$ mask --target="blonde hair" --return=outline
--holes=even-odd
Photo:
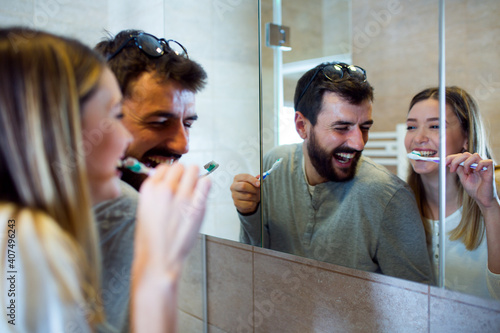
[[[477,153],[483,158],[488,159],[492,159],[490,146],[486,138],[485,129],[477,105],[472,97],[464,90],[456,86],[446,87],[446,104],[451,107],[459,121],[463,132],[468,138],[467,152]],[[484,223],[480,209],[475,200],[469,196],[456,176],[454,180],[459,188],[459,202],[462,206],[462,217],[458,226],[450,232],[450,240],[461,240],[468,250],[475,250],[481,243],[485,234]],[[432,237],[431,235],[431,227],[424,216],[428,211],[428,204],[424,192],[420,175],[416,173],[410,165],[407,181],[410,186],[414,191],[426,233],[428,243]],[[439,100],[439,89],[436,87],[424,90],[414,96],[409,107],[409,111],[417,103],[429,99]]]
[[[43,212],[55,221],[83,255],[75,254],[74,260],[84,260],[74,267],[80,267],[79,275],[81,291],[89,307],[89,323],[93,325],[103,320],[99,293],[100,287],[100,255],[97,232],[91,209],[91,200],[85,165],[85,158],[82,146],[81,113],[82,106],[97,88],[105,62],[87,47],[77,41],[23,28],[0,29],[0,140],[2,144],[0,151],[0,182],[3,188],[0,194],[0,200]],[[75,293],[63,284],[60,288],[63,295],[70,297]],[[57,271],[58,264],[53,263],[54,275],[61,277],[63,273]],[[56,261],[57,257],[49,257],[49,261]]]

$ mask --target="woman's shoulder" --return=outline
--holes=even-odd
[[[75,322],[85,328],[87,324],[83,315],[79,311],[77,304],[85,304],[81,287],[82,279],[82,272],[78,269],[79,260],[82,256],[75,241],[68,235],[50,215],[41,210],[17,205],[13,203],[0,202],[0,219],[3,228],[1,232],[3,237],[0,237],[0,247],[6,255],[2,258],[2,266],[7,264],[12,265],[16,273],[16,297],[19,301],[17,321],[21,327],[30,328],[25,330],[38,332],[47,331],[63,331],[65,323]],[[33,304],[37,302],[37,311],[33,312],[28,305],[28,301]],[[53,320],[47,321],[50,316]]]
[[[52,241],[56,241],[59,238],[67,238],[65,234],[56,221],[48,214],[42,210],[29,207],[24,207],[14,203],[6,202],[0,202],[0,221],[7,224],[5,233],[16,233],[18,241],[33,241],[36,237],[40,241],[44,238],[52,238]]]
[[[0,221],[2,221],[4,237],[0,238],[1,249],[11,244],[15,246],[17,259],[25,265],[21,269],[30,274],[37,275],[42,278],[40,273],[44,272],[46,277],[59,277],[64,293],[68,292],[74,297],[79,294],[78,259],[83,256],[74,239],[68,235],[50,215],[41,210],[28,207],[23,207],[13,203],[0,202]]]
[[[5,236],[2,240],[8,243],[11,238],[10,244],[14,243],[18,249],[20,254],[26,257],[37,257],[42,262],[58,261],[64,257],[66,261],[74,258],[75,252],[78,252],[76,243],[60,226],[49,214],[39,209],[27,207],[23,207],[14,203],[0,202],[0,219],[3,223],[3,229],[2,231]]]

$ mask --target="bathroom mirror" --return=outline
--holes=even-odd
[[[446,86],[456,85],[464,89],[473,97],[477,104],[484,123],[487,139],[491,145],[493,158],[497,163],[500,155],[499,137],[500,133],[496,132],[498,128],[498,104],[500,100],[500,82],[498,78],[500,74],[500,67],[498,63],[500,47],[498,33],[500,33],[500,26],[498,22],[498,13],[500,9],[499,1],[460,2],[447,1],[445,22],[446,36]],[[461,285],[461,281],[454,278],[453,266],[465,265],[473,271],[475,269],[474,264],[480,256],[481,250],[474,250],[474,255],[468,258],[464,258],[459,261],[451,256],[445,256],[445,286],[452,285],[455,290],[488,297],[488,292],[484,285],[472,290]],[[446,251],[452,253],[458,250],[456,246]],[[486,236],[479,248],[485,248]],[[484,257],[486,257],[486,248],[484,251]]]
[[[405,180],[408,167],[403,143],[406,130],[406,116],[411,98],[425,88],[438,85],[439,46],[438,1],[403,1],[321,0],[304,3],[298,0],[262,0],[262,33],[263,97],[263,140],[264,154],[277,145],[302,142],[295,130],[293,100],[296,82],[304,72],[323,62],[338,61],[358,65],[366,70],[368,80],[374,88],[375,98],[373,109],[374,122],[364,154],[384,165],[392,172]],[[500,150],[494,126],[498,117],[496,110],[500,97],[499,67],[497,63],[500,45],[497,41],[500,28],[496,22],[500,6],[498,2],[490,1],[477,3],[448,1],[446,8],[446,84],[460,86],[469,92],[477,101],[489,132],[495,158]],[[270,22],[287,28],[289,47],[266,46],[265,22]],[[264,196],[261,204],[267,204]]]
[[[264,142],[264,154],[275,146],[302,142],[295,129],[293,100],[297,81],[305,72],[321,63],[334,61],[357,65],[366,70],[367,79],[374,88],[373,118],[374,124],[369,133],[369,144],[377,134],[397,131],[397,125],[405,122],[407,108],[411,98],[415,93],[438,82],[438,4],[430,1],[425,3],[386,1],[319,0],[305,3],[298,0],[285,0],[281,1],[263,0],[262,5],[262,20],[281,18],[281,22],[274,22],[290,28],[290,50],[279,48],[263,48],[263,91],[269,94],[264,96],[263,129],[273,128],[275,135],[273,142]],[[336,263],[334,252],[328,250],[330,245],[328,235],[313,234],[312,248],[308,250],[304,244],[304,250],[315,259]],[[398,168],[398,156],[384,156],[385,152],[376,150],[370,154],[366,148],[363,153],[396,173]],[[298,223],[297,230],[311,232],[313,226]],[[270,92],[282,89],[282,98],[274,96]],[[353,268],[374,269],[362,264]],[[392,139],[394,146],[398,142],[396,136]],[[281,53],[281,64],[278,59],[276,53]],[[308,238],[302,232],[298,238]],[[266,207],[265,195],[261,204]],[[400,169],[408,168],[405,163]],[[282,82],[282,88],[275,82]],[[278,246],[275,241],[271,248]],[[282,15],[275,15],[278,10]]]
[[[197,164],[202,170],[205,163],[213,160],[220,165],[210,176],[212,185],[202,233],[236,241],[239,241],[239,221],[231,197],[230,186],[236,174],[246,172],[257,175],[260,170],[259,105],[259,73],[258,30],[259,1],[212,0],[208,1],[179,1],[153,0],[144,2],[113,0],[68,1],[64,0],[0,0],[0,26],[27,26],[75,38],[92,47],[109,33],[113,35],[124,29],[140,29],[159,37],[178,40],[188,51],[190,58],[202,64],[208,76],[206,88],[196,95],[196,111],[199,117],[190,130],[190,150],[180,161],[185,164]],[[180,289],[181,299],[190,301],[180,303],[180,330],[185,332],[183,309],[188,313],[198,313],[198,318],[203,318],[202,275],[202,252],[198,245],[191,253]],[[21,42],[33,36],[22,36]]]
[[[208,74],[207,84],[204,90],[196,95],[196,108],[199,118],[190,130],[190,151],[180,160],[186,164],[196,164],[202,169],[207,162],[214,161],[220,165],[210,176],[213,183],[202,231],[206,234],[237,241],[239,237],[239,222],[229,188],[235,175],[244,172],[257,175],[260,169],[259,112],[259,74],[258,27],[259,1],[243,1],[215,0],[199,2],[193,1],[173,1],[155,0],[139,5],[133,1],[93,1],[78,2],[58,0],[49,1],[35,0],[10,1],[0,0],[3,5],[1,12],[1,26],[22,25],[74,37],[92,47],[109,33],[114,34],[124,29],[140,29],[152,34],[181,42],[188,51],[190,58],[201,64]]]
[[[409,102],[416,92],[438,83],[438,6],[436,1],[344,0],[314,0],[306,2],[298,0],[262,1],[214,0],[202,2],[190,1],[150,1],[146,7],[133,1],[89,1],[83,2],[27,0],[17,1],[1,0],[1,26],[25,25],[75,37],[91,46],[96,43],[109,31],[113,34],[125,28],[135,28],[180,41],[188,50],[191,58],[200,63],[208,73],[208,85],[197,97],[198,120],[191,131],[190,152],[183,157],[183,163],[195,163],[201,167],[212,159],[221,165],[212,175],[213,185],[202,233],[239,242],[239,220],[233,205],[229,188],[235,175],[241,173],[259,174],[261,147],[264,154],[277,145],[298,141],[293,122],[293,97],[296,81],[304,72],[322,62],[336,60],[356,64],[366,69],[369,81],[375,88],[373,115],[375,123],[370,132],[370,142],[375,141],[376,133],[390,133],[397,136],[397,125],[404,123]],[[447,85],[460,85],[476,98],[489,130],[495,157],[500,157],[500,134],[495,129],[498,119],[497,107],[500,97],[500,68],[497,63],[500,31],[497,20],[500,4],[494,0],[477,2],[449,1],[446,14]],[[288,35],[291,50],[266,47],[266,25],[270,21],[290,28]],[[392,172],[398,174],[398,160],[393,156],[376,156],[372,158],[382,160]]]

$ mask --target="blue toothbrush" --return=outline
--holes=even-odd
[[[282,158],[279,158],[272,166],[270,169],[263,173],[262,180],[263,180],[274,170],[279,167],[280,164],[282,160]]]
[[[438,157],[425,157],[421,156],[419,152],[415,151],[410,152],[412,153],[407,154],[407,157],[414,160],[418,160],[431,162],[438,163],[440,162],[440,158]],[[478,167],[477,163],[473,163],[470,167],[470,168],[475,169]],[[482,171],[486,171],[487,169],[488,168],[484,167],[480,170]],[[464,166],[464,162],[463,162],[458,165]]]

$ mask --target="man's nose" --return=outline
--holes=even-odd
[[[349,147],[358,151],[362,151],[363,150],[366,143],[365,138],[365,136],[362,130],[358,127],[356,127],[350,134],[349,138],[348,139],[348,145]]]
[[[177,124],[168,137],[167,141],[165,142],[168,149],[173,153],[181,155],[186,154],[189,150],[189,133],[187,128],[181,123]]]

